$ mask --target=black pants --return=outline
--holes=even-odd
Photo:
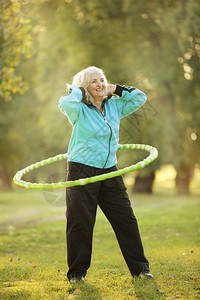
[[[145,257],[136,218],[133,213],[125,185],[121,176],[118,176],[111,179],[81,186],[71,187],[66,189],[67,210],[66,214],[67,218],[67,254],[69,270],[67,275],[69,280],[73,277],[81,275],[85,276],[91,261],[92,243],[93,229],[95,222],[97,207],[98,204],[111,224],[116,236],[124,258],[132,275],[137,275],[143,270],[149,270],[149,265],[148,261]],[[91,167],[80,163],[68,162],[68,180],[72,180],[89,177],[117,170],[116,166],[106,169],[102,169]]]

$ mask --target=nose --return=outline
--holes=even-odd
[[[98,80],[97,82],[97,86],[102,87],[103,83],[102,81]]]

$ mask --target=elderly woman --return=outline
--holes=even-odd
[[[117,170],[116,163],[117,163],[116,154],[118,147],[119,127],[120,119],[137,110],[145,103],[146,97],[144,93],[133,87],[122,86],[113,84],[108,84],[107,80],[102,70],[96,67],[88,67],[78,73],[74,76],[70,94],[62,97],[59,101],[59,108],[68,118],[73,127],[73,130],[68,150],[68,172],[67,179],[71,181],[76,179],[89,177]],[[66,192],[67,210],[67,229],[66,233],[67,237],[67,256],[69,269],[67,275],[70,283],[83,282],[91,261],[93,228],[95,223],[97,204],[99,206],[109,221],[115,233],[123,255],[132,276],[138,276],[150,278],[153,277],[149,270],[149,263],[145,256],[136,219],[133,212],[123,179],[120,175],[113,178],[82,186],[78,186],[67,188]]]

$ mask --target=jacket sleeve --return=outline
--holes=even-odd
[[[115,94],[119,96],[119,97],[117,100],[117,106],[120,116],[120,118],[122,118],[135,111],[139,109],[146,101],[146,96],[143,92],[138,89],[133,87],[129,87],[117,85],[116,87]]]
[[[73,85],[71,87],[71,93],[68,95],[63,96],[59,99],[58,103],[59,102],[58,106],[61,112],[67,116],[69,120],[72,125],[75,123],[79,116],[81,108],[81,102],[83,98],[84,94],[84,90]]]

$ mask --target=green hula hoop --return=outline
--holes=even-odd
[[[70,187],[74,186],[83,185],[90,183],[95,183],[93,182],[101,181],[128,173],[132,171],[141,169],[143,168],[155,160],[158,156],[158,152],[156,148],[148,145],[140,144],[122,144],[124,145],[118,144],[118,150],[123,149],[136,149],[148,151],[150,153],[149,156],[135,164],[109,173],[91,177],[78,179],[78,180],[62,182],[54,183],[33,183],[27,182],[21,179],[25,174],[33,170],[46,165],[49,164],[66,159],[67,159],[67,153],[61,154],[55,156],[41,161],[31,165],[21,170],[16,173],[13,179],[14,183],[22,187],[29,189],[53,189]]]

